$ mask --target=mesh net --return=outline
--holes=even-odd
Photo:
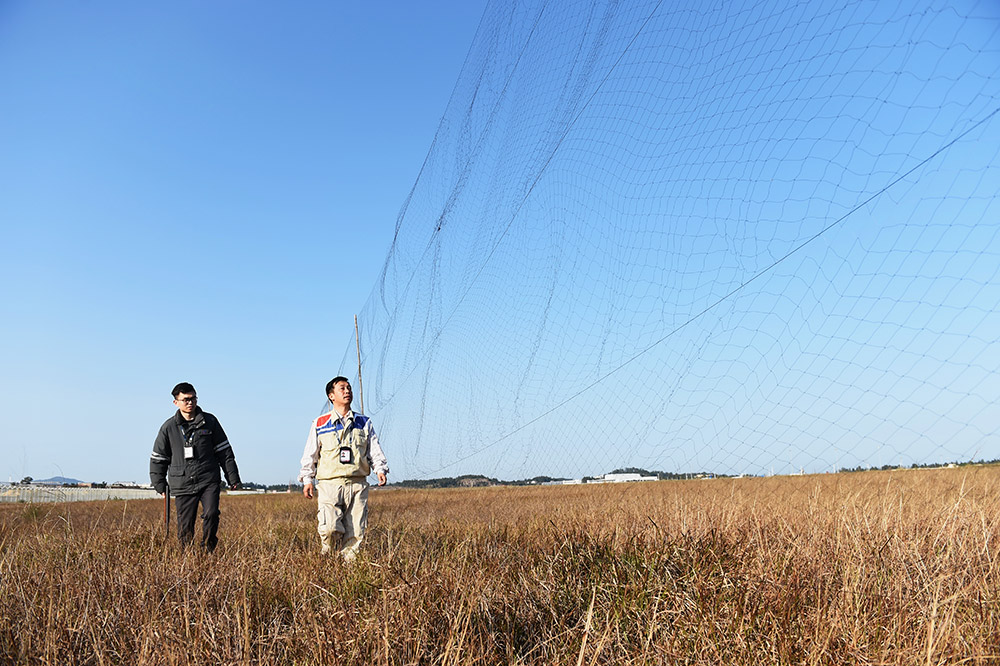
[[[373,419],[397,479],[480,474],[502,479],[587,476],[626,468],[739,475],[823,472],[858,466],[910,465],[999,458],[1000,326],[1000,7],[994,3],[934,2],[683,2],[536,1],[489,4],[425,161],[401,210],[382,272],[359,316],[365,410]],[[358,367],[353,330],[339,372]]]

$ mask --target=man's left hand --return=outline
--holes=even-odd
[[[387,482],[387,478],[385,473],[383,472],[377,472],[378,484],[380,486],[384,486]]]
[[[230,485],[230,489],[233,490],[237,490],[240,488],[241,484],[237,482]]]

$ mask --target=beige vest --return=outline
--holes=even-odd
[[[345,428],[340,427],[340,423],[335,421],[336,429],[325,427],[317,427],[317,438],[319,446],[319,457],[316,475],[317,480],[327,480],[344,478],[365,479],[371,472],[368,456],[369,452],[368,439],[364,430],[356,427],[353,421]]]

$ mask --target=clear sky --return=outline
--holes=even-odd
[[[180,380],[194,383],[205,409],[218,415],[233,444],[244,480],[276,484],[295,478],[308,425],[323,404],[323,386],[334,374],[353,331],[353,316],[365,302],[391,242],[398,212],[420,169],[480,21],[486,0],[410,2],[142,2],[102,0],[69,4],[8,0],[0,5],[0,392],[6,423],[0,435],[0,478],[68,476],[87,481],[148,481],[148,458],[157,427],[174,412],[169,391]]]
[[[762,473],[825,472],[845,467],[926,464],[1000,458],[1000,338],[1000,6],[993,0],[829,3],[571,0],[491,4],[407,209],[379,293],[359,313],[365,370],[365,406],[388,443],[396,479],[480,473],[501,479],[593,475],[627,467],[674,472]],[[343,344],[345,367],[355,350]]]

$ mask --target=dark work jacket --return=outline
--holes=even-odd
[[[175,495],[198,494],[211,484],[220,484],[220,468],[225,471],[226,481],[230,486],[241,482],[233,450],[221,425],[215,416],[198,408],[192,421],[185,420],[179,410],[161,426],[155,440],[150,461],[150,481],[156,491],[163,494],[168,482],[171,493]],[[185,460],[183,448],[187,445],[193,446],[193,457]]]

